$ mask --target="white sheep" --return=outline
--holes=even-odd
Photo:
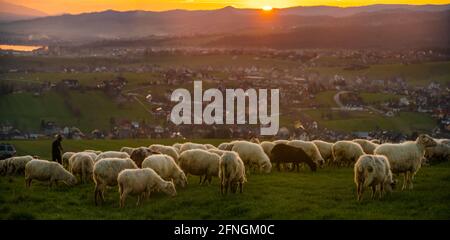
[[[317,140],[313,140],[315,141],[311,141],[315,144],[319,151],[322,157],[325,161],[326,163],[330,163],[333,162],[333,156],[332,151],[333,143],[325,142],[327,141]]]
[[[229,151],[217,149],[212,148],[207,150],[207,151],[211,153],[215,153],[219,155],[220,156],[224,155],[222,154]]]
[[[0,175],[4,175],[19,174],[23,173],[25,171],[25,167],[28,162],[34,159],[34,157],[29,155],[24,155],[26,156],[18,156],[5,159],[0,161]]]
[[[80,176],[81,183],[87,182],[89,177],[90,180],[92,177],[93,172],[94,160],[91,155],[96,153],[80,152],[79,152],[72,155],[73,156],[69,159],[69,163],[68,170],[75,176]]]
[[[95,160],[95,162],[97,162],[102,159],[107,158],[122,158],[127,159],[125,158],[130,158],[130,156],[129,154],[125,152],[113,151],[106,151],[99,154],[98,155]]]
[[[117,186],[117,177],[119,173],[123,170],[128,169],[136,169],[138,168],[132,159],[128,158],[105,158],[100,160],[94,164],[93,178],[94,180],[95,186],[94,197],[96,206],[98,202],[99,197],[102,203],[105,199],[104,194],[107,186]]]
[[[438,162],[449,161],[450,159],[450,140],[448,139],[435,139],[437,145],[433,147],[427,147],[425,153],[425,158],[426,158],[428,162],[432,163],[433,162]]]
[[[262,147],[258,144],[246,141],[235,141],[231,150],[237,152],[239,156],[245,164],[249,167],[253,166],[257,166],[261,172],[270,173],[272,166],[269,157],[265,153]]]
[[[379,198],[381,198],[386,191],[390,193],[395,185],[390,167],[389,161],[385,156],[381,155],[376,155],[364,154],[359,158],[355,164],[354,169],[354,181],[356,185],[357,193],[357,201],[363,200],[362,199],[364,188],[371,187],[372,191],[372,199],[375,197],[376,191],[379,191]]]
[[[136,149],[132,147],[128,147],[124,146],[126,147],[121,147],[120,152],[124,152],[129,153],[127,154],[131,156],[132,152]]]
[[[208,150],[211,149],[216,149],[218,148],[211,144],[204,144],[204,145]]]
[[[188,142],[184,143],[180,148],[180,154],[184,152],[185,151],[194,149],[198,149],[207,150],[207,147],[205,145],[196,143]]]
[[[432,138],[426,134],[422,134],[417,137],[416,141],[409,141],[398,144],[394,144],[388,143],[382,144],[375,149],[374,153],[378,155],[384,155],[388,158],[391,168],[392,172],[395,174],[404,174],[404,181],[402,186],[402,190],[409,186],[409,190],[413,188],[413,184],[412,181],[414,176],[418,171],[420,169],[425,152],[425,148],[430,147],[436,146],[436,141]]]
[[[333,149],[333,155],[334,163],[338,165],[350,165],[354,163],[358,160],[360,156],[364,154],[362,147],[358,144],[354,142],[350,141],[343,140],[341,141],[337,141],[337,142],[333,144],[332,151]]]
[[[375,149],[375,148],[379,146],[379,144],[377,144],[365,139],[355,139],[351,141],[358,143],[361,147],[362,147],[364,152],[367,154],[373,154]]]
[[[235,193],[238,185],[240,193],[244,192],[243,191],[243,184],[247,181],[245,171],[245,167],[243,162],[237,153],[229,151],[226,151],[221,157],[219,164],[219,168],[220,190],[222,195],[227,194],[228,190],[228,187],[230,187],[231,192]]]
[[[184,188],[187,184],[187,180],[186,176],[171,156],[163,154],[155,154],[157,155],[152,155],[146,158],[142,163],[142,168],[150,168],[152,169],[165,180],[173,180],[176,185],[179,185]]]
[[[175,147],[171,146],[167,146],[158,144],[153,144],[149,146],[149,149],[153,152],[159,152],[159,153],[171,156],[175,161],[175,162],[179,162],[178,161],[179,156],[178,151]]]
[[[127,195],[138,195],[137,206],[139,206],[141,202],[149,197],[151,192],[161,191],[173,197],[176,196],[176,191],[173,182],[163,180],[153,169],[149,168],[142,169],[127,169],[120,172],[117,178],[118,188],[119,186],[120,202],[120,208],[124,207]]]
[[[174,147],[174,148],[177,152],[179,155],[182,144],[180,143],[175,143],[171,146],[173,147]]]
[[[65,152],[62,156],[62,164],[64,168],[68,169],[69,163],[70,156],[71,157],[76,153],[74,152]]]
[[[181,153],[179,159],[179,165],[186,175],[190,174],[200,176],[200,183],[205,184],[207,179],[210,184],[213,176],[218,176],[219,164],[220,156],[214,153],[211,153],[205,150],[199,149],[191,149],[193,150],[188,150]],[[201,180],[204,176],[203,181]]]
[[[268,141],[264,141],[260,143],[260,147],[261,146],[263,150],[270,159],[271,156],[271,152],[273,148],[276,144],[276,143]]]
[[[219,144],[217,148],[220,150],[223,150],[230,151],[233,146],[233,142],[226,142]]]
[[[75,176],[65,169],[64,169],[62,165],[56,162],[43,160],[33,159],[26,164],[25,169],[25,182],[27,187],[31,187],[32,180],[44,181],[48,181],[50,187],[58,181],[62,181],[69,186],[74,186],[77,182]]]
[[[288,145],[301,148],[315,163],[319,166],[323,165],[325,162],[321,155],[319,150],[315,144],[311,142],[299,140],[293,140],[288,142]]]
[[[84,150],[84,152],[96,153],[94,154],[98,155],[102,153],[102,151],[87,149],[89,150]]]

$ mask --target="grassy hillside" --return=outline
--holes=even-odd
[[[17,125],[20,129],[31,130],[35,130],[39,129],[41,120],[51,121],[55,121],[61,126],[77,126],[83,131],[90,131],[96,128],[107,130],[110,126],[109,119],[113,116],[116,120],[125,119],[140,121],[144,119],[148,122],[152,122],[156,121],[141,105],[131,102],[120,106],[102,92],[98,91],[88,91],[83,93],[74,91],[65,96],[52,92],[46,93],[40,96],[34,96],[30,93],[23,93],[11,94],[4,96],[0,96],[0,112],[6,113],[0,116],[0,122],[8,121],[13,124]],[[64,99],[68,99],[73,108],[79,109],[80,114],[78,119],[65,105]]]
[[[369,131],[374,130],[377,126],[382,129],[401,131],[406,133],[410,133],[413,131],[429,131],[436,126],[436,121],[428,115],[423,113],[407,112],[402,112],[392,117],[386,117],[372,112],[350,112],[332,111],[332,119],[323,119],[322,115],[331,112],[327,109],[316,109],[314,110],[304,110],[302,112],[318,122],[320,126],[336,130],[349,132],[358,131]]]
[[[61,184],[51,189],[44,183],[34,182],[30,189],[26,189],[23,176],[0,177],[0,219],[450,219],[450,163],[446,163],[434,166],[422,168],[416,177],[414,190],[402,192],[398,190],[380,200],[370,200],[367,190],[363,202],[357,202],[355,198],[355,187],[353,181],[353,172],[351,168],[332,169],[320,169],[315,174],[303,168],[300,172],[273,172],[269,174],[250,174],[243,194],[229,195],[225,197],[220,197],[218,182],[215,177],[211,186],[198,186],[198,177],[190,176],[187,188],[178,190],[178,195],[172,198],[160,193],[155,193],[139,208],[135,206],[136,197],[129,197],[125,210],[118,207],[118,193],[116,187],[109,189],[106,194],[106,202],[103,206],[95,207],[93,197],[93,183],[78,185],[72,188]],[[78,150],[88,148],[105,150],[110,149],[117,149],[121,146],[130,146],[147,145],[153,141],[115,140],[113,141],[64,141],[63,144],[67,150]],[[20,153],[42,153],[44,157],[48,156],[49,141],[13,141]],[[198,142],[210,142],[216,144],[220,141],[201,140],[191,140]],[[160,143],[171,144],[175,140],[159,140]]]
[[[337,67],[329,67],[313,68],[309,70],[312,71],[317,72],[326,76],[331,77],[337,74],[341,75],[347,78],[359,76],[366,76],[370,80],[386,79],[398,76],[403,78],[409,83],[413,85],[422,86],[427,85],[433,81],[446,85],[450,83],[450,74],[448,70],[450,67],[450,62],[430,62],[428,63],[412,64],[408,65],[398,64],[372,65],[366,69],[350,71],[347,71]]]

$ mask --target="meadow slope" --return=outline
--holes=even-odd
[[[178,195],[172,198],[160,193],[153,194],[149,200],[140,207],[135,207],[135,197],[128,198],[126,209],[119,209],[117,188],[110,188],[106,194],[106,202],[103,206],[95,207],[93,197],[93,184],[76,185],[73,189],[61,184],[51,189],[44,183],[35,182],[31,189],[26,189],[23,176],[0,177],[0,219],[450,219],[450,162],[422,168],[415,179],[415,189],[411,191],[396,191],[381,200],[369,200],[369,195],[367,191],[364,201],[360,203],[355,200],[355,189],[353,181],[353,172],[351,168],[329,169],[320,169],[315,174],[303,168],[300,172],[273,172],[267,175],[252,173],[248,178],[248,182],[244,187],[244,193],[222,197],[219,193],[218,179],[214,179],[211,186],[198,186],[198,177],[190,176],[187,188],[178,190]],[[96,141],[63,141],[66,150],[98,149],[102,150],[117,149],[121,146],[132,146],[147,145],[153,142],[148,140],[108,140]],[[45,158],[49,157],[50,141],[13,141],[20,154],[38,154]],[[192,140],[198,142],[211,142],[216,144],[222,140]],[[169,144],[174,140],[161,140],[157,142]]]

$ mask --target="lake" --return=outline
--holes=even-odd
[[[21,51],[28,52],[36,50],[43,47],[44,46],[39,46],[21,45],[0,45],[0,50],[6,50]]]

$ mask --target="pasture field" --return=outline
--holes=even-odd
[[[445,85],[449,84],[450,79],[450,75],[448,70],[450,66],[450,62],[429,62],[423,63],[405,65],[401,64],[387,64],[371,65],[369,68],[360,70],[348,71],[338,67],[321,67],[308,69],[312,72],[317,72],[324,76],[331,77],[337,74],[344,76],[346,78],[360,76],[366,76],[368,80],[374,80],[387,79],[395,77],[402,77],[407,82],[415,86],[425,86],[434,81],[435,82]]]
[[[381,129],[401,131],[409,134],[414,131],[429,131],[436,126],[435,120],[425,113],[407,112],[402,112],[392,117],[386,117],[374,112],[358,111],[353,112],[335,111],[331,111],[328,109],[314,109],[310,110],[304,110],[300,112],[307,115],[319,123],[318,124],[327,128],[346,132],[363,131],[371,131],[378,127]],[[332,119],[324,119],[321,117],[329,113],[331,113]]]
[[[130,197],[124,209],[119,209],[117,188],[110,188],[106,194],[106,203],[102,206],[95,207],[93,197],[93,183],[78,185],[70,189],[62,183],[51,189],[44,183],[34,182],[30,189],[26,189],[23,176],[0,177],[0,219],[450,219],[450,162],[423,167],[415,177],[415,188],[411,191],[396,191],[381,200],[371,200],[367,190],[363,202],[357,202],[355,196],[355,187],[353,181],[353,172],[351,168],[325,168],[313,173],[306,169],[296,172],[279,172],[275,170],[269,174],[250,173],[243,194],[220,196],[218,181],[215,177],[211,186],[198,186],[198,177],[190,176],[187,188],[178,190],[178,195],[172,198],[161,193],[154,194],[140,207],[135,206],[136,197]],[[117,140],[64,141],[63,145],[67,151],[72,150],[92,149],[109,150],[117,149],[121,146],[144,146],[154,142],[170,144],[176,140]],[[48,158],[50,151],[50,141],[11,141],[18,150],[19,154],[39,154],[43,158]],[[224,140],[195,139],[191,141],[217,144]]]

